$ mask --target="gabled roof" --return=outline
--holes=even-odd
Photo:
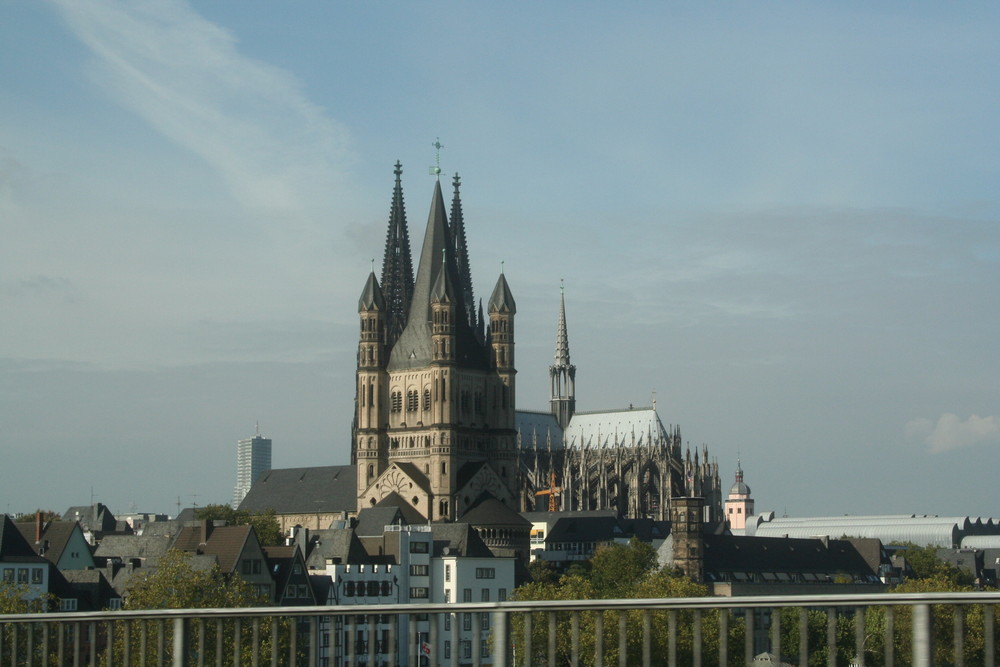
[[[460,523],[437,523],[431,524],[434,556],[450,555],[455,556],[487,558],[494,556],[472,525],[468,523],[462,522]]]
[[[551,449],[561,449],[563,445],[563,432],[556,417],[550,412],[546,412],[522,410],[515,410],[515,426],[520,439],[520,448],[525,449],[536,448],[542,450]]]
[[[359,301],[358,312],[370,311],[372,310],[385,311],[386,306],[383,294],[374,272],[371,272],[366,283]]]
[[[250,490],[239,506],[239,510],[264,511],[272,508],[277,514],[310,514],[347,512],[352,513],[357,510],[356,465],[274,469],[267,471],[252,485]]]
[[[403,461],[392,463],[397,467],[426,493],[431,492],[430,482],[425,474],[420,470],[416,464]]]
[[[477,526],[499,526],[511,528],[529,529],[532,523],[492,496],[484,495],[474,506],[462,515],[462,522]]]
[[[144,535],[111,535],[104,537],[95,550],[94,556],[105,558],[119,558],[123,561],[138,559],[148,566],[154,565],[167,551],[173,539],[174,535]]]
[[[214,527],[210,530],[207,540],[203,543],[201,539],[202,527],[185,527],[179,533],[172,546],[177,549],[216,557],[223,574],[233,572],[248,542],[256,539],[252,526],[247,525]]]
[[[31,544],[26,540],[8,515],[4,514],[0,526],[0,561],[11,562],[48,562],[46,559],[36,554]]]
[[[634,445],[639,446],[659,442],[666,438],[666,432],[655,409],[651,407],[630,408],[595,412],[578,412],[573,415],[563,434],[564,446],[571,448],[603,448]]]
[[[309,567],[315,569],[324,569],[327,560],[338,560],[343,563],[361,562],[366,557],[366,553],[354,530],[350,528],[338,528],[314,531],[310,532],[310,548],[307,560]]]
[[[117,520],[107,507],[101,503],[85,506],[72,506],[62,516],[62,521],[79,521],[84,529],[96,532],[116,532]]]
[[[50,521],[44,523],[42,527],[42,538],[43,544],[47,542],[47,548],[42,555],[53,563],[57,564],[74,532],[79,530],[82,538],[82,531],[76,521]],[[36,524],[32,522],[20,522],[15,525],[28,544],[34,544],[35,540]],[[40,548],[41,544],[35,547]]]

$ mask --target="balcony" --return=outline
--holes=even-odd
[[[101,612],[0,615],[0,664],[7,666],[218,665],[286,666],[399,665],[598,665],[750,665],[759,653],[779,653],[783,662],[806,666],[811,655],[825,654],[825,665],[995,665],[994,605],[1000,604],[1000,592],[964,593],[777,596],[443,604]]]

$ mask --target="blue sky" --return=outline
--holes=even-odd
[[[759,507],[792,514],[909,513],[996,515],[993,457],[1000,456],[1000,316],[995,294],[1000,284],[1000,11],[994,3],[943,4],[463,3],[65,2],[0,2],[0,413],[5,443],[0,476],[0,511],[57,510],[98,499],[118,511],[176,511],[176,506],[229,501],[235,481],[235,441],[259,427],[274,440],[274,466],[331,465],[349,461],[357,299],[373,258],[381,259],[396,159],[401,160],[411,236],[418,247],[430,199],[436,137],[445,174],[460,171],[476,294],[487,297],[502,263],[517,302],[518,402],[522,408],[545,409],[561,278],[565,280],[572,360],[578,367],[578,407],[585,410],[651,404],[695,447],[707,444],[729,484],[739,456]]]

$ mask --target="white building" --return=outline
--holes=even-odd
[[[254,437],[239,440],[237,444],[237,478],[232,505],[235,510],[240,504],[249,491],[253,483],[266,471],[272,468],[272,439],[261,437],[258,425]]]
[[[506,600],[515,585],[515,558],[495,558],[469,524],[451,523],[431,525],[385,525],[380,556],[371,556],[365,564],[328,562],[326,571],[332,581],[328,601],[330,605],[424,604],[466,602],[493,602]],[[403,667],[419,665],[450,665],[453,652],[457,650],[459,663],[470,664],[476,651],[482,665],[493,664],[489,644],[491,616],[487,613],[455,613],[430,616],[424,612],[400,616],[396,636],[397,664]],[[335,647],[320,647],[321,665],[340,667],[368,664],[371,656],[377,666],[387,661],[391,639],[391,617],[387,615],[334,616],[338,624]],[[437,622],[436,633],[431,631],[431,622]]]

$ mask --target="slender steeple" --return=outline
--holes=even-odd
[[[565,310],[564,287],[560,285],[560,308],[557,329],[557,336],[554,363],[550,368],[551,395],[550,402],[551,409],[562,429],[566,428],[575,411],[575,366],[571,364],[569,349]]]
[[[472,329],[477,329],[476,314],[468,253],[460,193],[460,178],[457,172],[453,178],[454,195],[451,208],[450,223],[451,233],[455,246],[455,255],[460,287],[466,309],[466,316]]]
[[[382,290],[386,303],[386,342],[391,345],[400,335],[406,324],[414,287],[413,271],[405,208],[401,183],[402,164],[397,160],[394,171],[395,179],[381,278]]]

